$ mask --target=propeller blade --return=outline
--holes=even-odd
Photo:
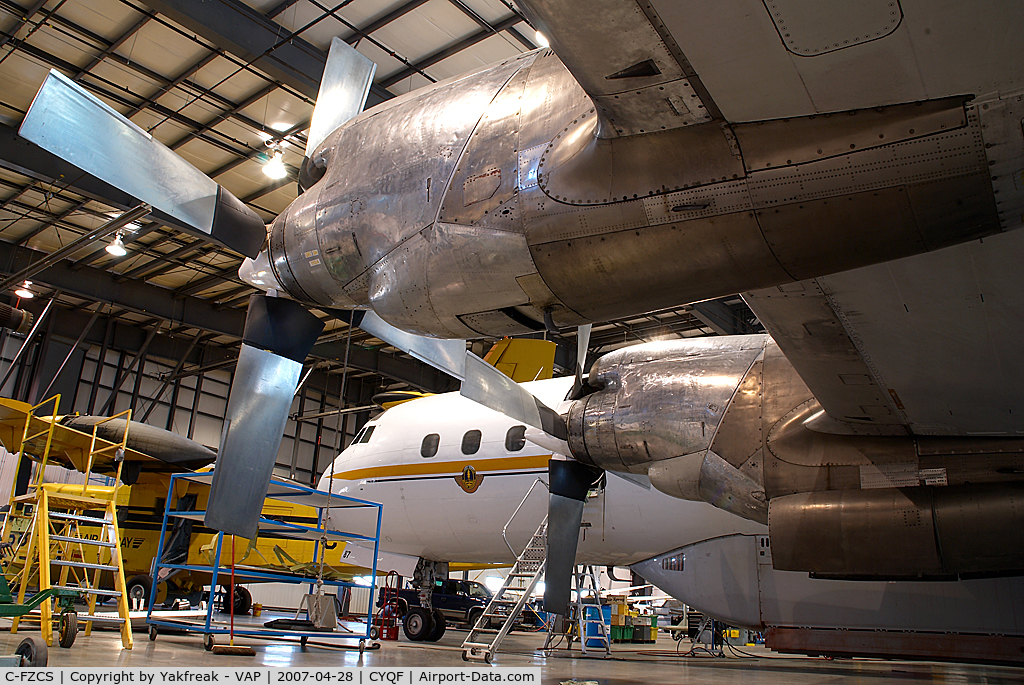
[[[568,433],[564,419],[523,387],[488,363],[470,352],[466,352],[464,364],[465,372],[460,394],[502,414],[533,427],[560,442],[552,444],[561,448],[552,450],[565,456],[570,454],[567,443]]]
[[[460,380],[465,378],[465,369],[466,341],[461,339],[439,339],[411,334],[395,327],[383,320],[373,311],[355,312],[351,320],[356,326],[391,345],[400,349],[417,359],[447,373]]]
[[[256,536],[258,521],[304,360],[324,327],[323,322],[299,304],[291,300],[254,294],[250,300],[239,358],[233,379],[204,522],[211,528],[250,539]]]
[[[575,381],[572,389],[567,399],[579,399],[583,394],[583,379],[584,367],[586,360],[592,328],[592,324],[586,324],[578,327],[577,338],[577,351],[575,375]]]
[[[260,217],[225,189],[139,127],[57,71],[51,70],[34,99],[19,130],[21,136],[92,175],[145,202],[172,219],[173,224],[196,235],[212,239],[246,256],[256,257],[266,237],[266,226]]]
[[[547,527],[547,558],[545,572],[544,609],[549,612],[566,615],[571,598],[571,579],[576,560],[576,554],[585,502],[589,489],[602,475],[602,471],[575,461],[549,460],[550,488]]]
[[[331,44],[307,137],[305,156],[309,157],[324,140],[339,127],[362,112],[371,87],[376,65],[340,38],[334,37]]]

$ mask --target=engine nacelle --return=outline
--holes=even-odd
[[[765,522],[767,517],[763,485],[710,449],[732,400],[769,339],[763,335],[668,341],[637,346],[608,354],[594,364],[587,383],[598,390],[574,403],[568,415],[569,445],[575,457],[602,468],[650,475],[653,486],[666,493],[684,499],[706,501],[748,519]]]

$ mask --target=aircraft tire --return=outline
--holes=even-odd
[[[427,610],[421,607],[410,607],[405,616],[403,624],[403,631],[409,640],[418,642],[426,640],[433,629],[433,618]]]
[[[236,585],[234,589],[234,608],[233,612],[235,616],[248,614],[252,606],[252,598],[251,594],[246,588]],[[221,603],[221,613],[231,613],[228,604],[231,593],[231,585],[222,586],[223,593]]]
[[[439,641],[444,634],[446,629],[446,621],[444,616],[439,610],[435,609],[432,611],[433,627],[426,639],[426,641],[433,642]]]
[[[148,610],[149,600],[152,587],[152,580],[149,575],[141,574],[130,577],[125,584],[130,610]]]

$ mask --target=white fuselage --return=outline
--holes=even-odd
[[[538,478],[547,481],[547,462],[552,454],[523,439],[506,444],[506,436],[518,423],[453,392],[410,401],[393,407],[366,426],[374,428],[366,443],[359,439],[339,455],[317,487],[325,491],[333,481],[332,492],[382,503],[381,551],[440,561],[472,563],[511,563],[514,559],[501,534],[507,525],[507,541],[518,553],[541,522],[547,512],[547,488],[538,485],[513,520],[513,513]],[[673,498],[650,487],[644,476],[624,478],[609,472],[606,487],[586,502],[577,561],[603,565],[628,565],[681,546],[732,533],[765,533],[765,527],[705,504]],[[543,402],[557,408],[572,384],[572,377],[523,384]],[[470,455],[463,452],[464,436],[473,430],[480,431],[479,449]],[[420,453],[426,436],[438,435],[436,455],[425,457]],[[459,484],[468,468],[477,474],[476,489]]]

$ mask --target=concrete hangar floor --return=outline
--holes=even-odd
[[[725,652],[726,657],[698,656],[685,657],[676,651],[681,644],[662,634],[654,645],[614,645],[611,658],[581,658],[579,650],[558,650],[547,659],[538,651],[545,639],[542,633],[512,633],[494,659],[494,667],[540,667],[544,684],[596,682],[602,685],[617,685],[627,683],[709,685],[741,682],[745,685],[807,685],[851,683],[889,685],[939,683],[983,683],[995,685],[1024,683],[1024,669],[984,665],[854,659],[828,660],[816,657],[781,656],[759,646],[738,648],[745,654]],[[49,651],[49,667],[218,667],[233,668],[256,667],[464,667],[460,647],[466,631],[450,628],[438,643],[411,643],[401,636],[398,642],[384,642],[379,650],[363,652],[334,643],[311,640],[304,649],[297,641],[235,640],[256,650],[255,657],[216,655],[204,650],[201,634],[160,634],[156,641],[150,641],[144,632],[136,630],[134,650],[122,650],[117,631],[97,631],[88,637],[81,633],[71,649],[62,649],[55,644]],[[0,653],[11,653],[30,630],[12,636],[6,629],[0,635]],[[689,642],[683,642],[681,651],[687,651]]]

